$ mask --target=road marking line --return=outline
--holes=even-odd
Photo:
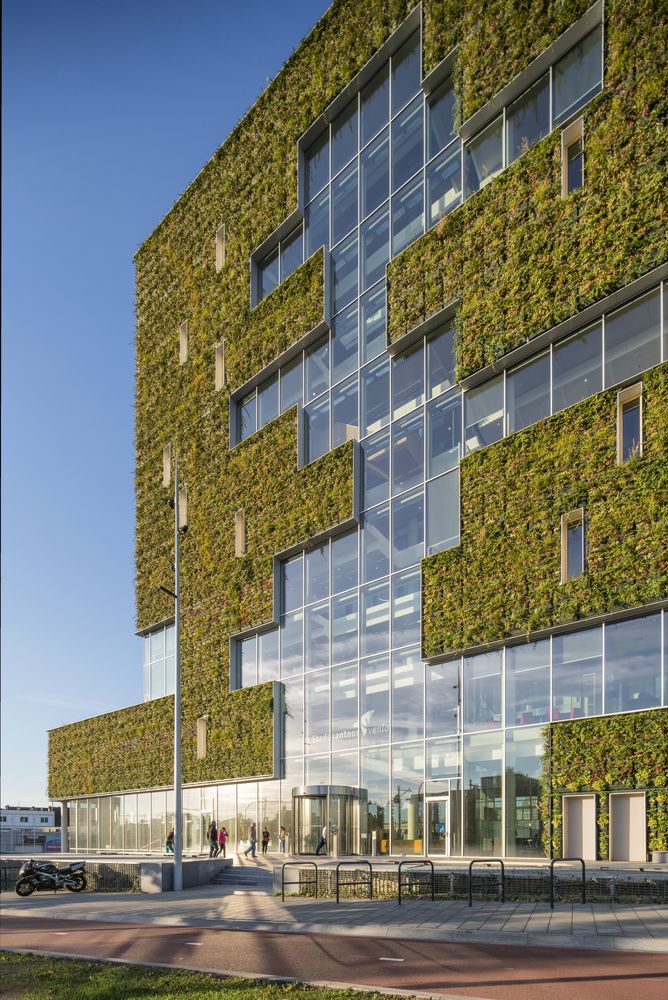
[[[382,961],[398,962],[402,962],[406,961],[402,958],[388,957],[380,957],[379,960]]]
[[[202,946],[202,943],[200,942],[194,942],[190,941],[192,942],[185,942],[186,945],[188,945],[200,947]]]
[[[70,932],[54,932],[54,935],[59,936],[68,936],[66,935]]]

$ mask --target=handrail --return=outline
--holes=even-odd
[[[426,859],[424,860],[404,860],[398,863],[398,905],[401,905],[402,899],[402,866],[422,866],[429,865],[431,869],[431,900],[435,902],[435,870],[433,861]]]
[[[311,866],[315,868],[315,879],[302,883],[297,883],[303,885],[314,886],[315,890],[315,898],[317,899],[318,884],[317,880],[318,866],[315,862],[303,861],[290,861],[282,864],[281,869],[281,894],[282,902],[285,902],[285,869],[290,866],[296,866],[300,867]]]
[[[339,871],[342,866],[350,865],[354,865],[358,866],[363,865],[369,868],[369,878],[363,882],[346,882],[346,886],[368,886],[369,894],[369,899],[372,899],[373,881],[373,869],[371,863],[366,861],[342,861],[337,863],[336,868],[336,903],[339,904]]]
[[[586,900],[585,867],[585,863],[583,859],[579,857],[570,857],[566,858],[555,858],[550,861],[550,908],[554,909],[555,898],[554,893],[555,882],[554,873],[554,866],[559,863],[574,862],[579,862],[582,867],[582,903],[585,904]]]
[[[473,859],[469,865],[469,907],[472,907],[473,898],[472,881],[472,869],[475,864],[499,864],[501,868],[501,903],[505,902],[505,866],[503,860],[496,858],[486,858],[482,859]]]

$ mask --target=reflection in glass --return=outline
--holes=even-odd
[[[329,153],[328,130],[325,130],[321,136],[314,142],[306,154],[306,201],[310,200],[322,189],[329,179]]]
[[[270,680],[279,679],[280,673],[279,640],[279,632],[277,628],[259,635],[258,640],[258,681],[261,683]]]
[[[392,57],[392,77],[391,81],[392,103],[392,111],[393,115],[404,106],[411,97],[419,92],[421,77],[420,52],[420,32],[416,30],[397,52]]]
[[[461,146],[457,143],[446,150],[427,166],[427,228],[434,226],[439,220],[461,204],[462,194],[461,169]]]
[[[549,74],[546,74],[506,110],[507,137],[507,159],[510,164],[550,132],[549,81]]]
[[[660,329],[660,301],[658,289],[640,298],[605,317],[605,387],[610,386],[641,373],[659,363],[661,356]]]
[[[490,856],[499,857],[502,853],[502,780],[503,732],[493,733],[483,733],[464,737],[463,746],[464,774],[464,829],[465,833],[464,854],[472,856]]]
[[[501,673],[502,655],[499,650],[472,657],[465,657],[463,661],[463,677],[464,731],[469,731],[501,727]]]
[[[391,127],[392,149],[392,190],[396,192],[423,164],[423,100],[420,96],[394,120]]]
[[[352,301],[357,296],[358,284],[358,274],[357,236],[355,232],[335,248],[331,253],[333,286],[334,311],[337,312]]]
[[[549,720],[550,679],[549,674],[550,643],[548,639],[540,642],[511,647],[506,650],[506,675],[505,679],[506,715],[506,726],[535,725]]]
[[[237,440],[242,441],[254,434],[257,428],[256,405],[256,395],[254,391],[237,406]]]
[[[466,451],[470,452],[499,440],[503,437],[503,413],[504,397],[503,376],[500,375],[484,384],[465,393],[465,439]]]
[[[297,677],[283,682],[284,692],[284,733],[285,753],[290,754],[300,754],[304,753],[303,736],[304,715],[303,706],[303,677]]]
[[[459,731],[460,659],[444,663],[426,666],[426,736],[443,736],[456,735]]]
[[[604,631],[605,653],[605,697],[604,710],[606,714],[652,708],[660,705],[661,689],[661,635],[660,614],[606,625]]]
[[[392,854],[420,855],[423,853],[423,797],[421,793],[424,773],[424,743],[417,743],[392,747],[392,768],[391,785],[392,807]]]
[[[389,646],[389,613],[390,607],[388,582],[387,580],[364,587],[361,591],[361,607],[360,651],[363,656],[387,650]]]
[[[367,789],[367,852],[372,853],[374,849],[381,855],[389,853],[390,837],[389,833],[390,813],[389,790],[389,747],[380,749],[366,750],[361,755],[361,786]]]
[[[347,667],[340,667],[332,673],[332,749],[336,750],[348,746],[357,746],[358,740],[358,673],[357,664]],[[335,767],[333,758],[331,767]],[[339,783],[335,778],[334,783]],[[357,769],[355,761],[355,773]]]
[[[363,223],[361,230],[361,268],[362,290],[365,290],[384,277],[386,265],[389,259],[389,226],[388,209],[386,207],[381,209]]]
[[[390,738],[389,711],[389,656],[385,655],[373,656],[360,662],[361,693],[360,716],[361,726],[361,745],[370,745],[388,743]]]
[[[326,598],[329,593],[329,543],[307,552],[305,556],[306,580],[306,604]]]
[[[355,161],[332,182],[331,194],[332,202],[332,245],[336,243],[358,224],[357,165]]]
[[[555,345],[553,352],[553,411],[557,412],[600,391],[602,387],[602,343],[601,326],[600,322],[588,329]]]
[[[420,641],[421,579],[420,569],[416,568],[392,576],[392,644],[394,648]]]
[[[621,405],[621,461],[625,462],[641,454],[642,442],[641,409],[641,398],[639,396]]]
[[[464,146],[464,185],[466,198],[487,185],[503,168],[503,118],[500,116]]]
[[[383,427],[389,420],[389,364],[387,358],[382,358],[361,370],[361,435],[365,436]]]
[[[239,677],[240,687],[248,687],[257,684],[257,668],[256,664],[257,650],[257,641],[255,636],[242,641],[238,644],[239,658]]]
[[[388,67],[386,63],[368,85],[362,90],[361,99],[361,141],[363,146],[387,123],[389,115],[389,80]]]
[[[427,485],[427,555],[459,545],[460,530],[459,469],[455,469],[447,474],[431,481]]]
[[[366,513],[362,520],[362,578],[364,582],[386,575],[389,571],[389,505],[385,504]]]
[[[385,283],[362,296],[361,301],[361,347],[362,363],[371,360],[383,351],[387,345],[385,322],[386,304]]]
[[[295,404],[301,404],[303,388],[302,387],[302,361],[300,356],[289,364],[281,368],[280,373],[280,388],[281,414]]]
[[[396,255],[424,232],[423,193],[423,184],[421,174],[395,194],[392,200],[392,256]]]
[[[552,720],[587,717],[602,714],[602,631],[601,626],[567,635],[554,636],[552,642],[552,673],[553,697]]]
[[[377,433],[364,440],[362,444],[363,490],[363,505],[365,509],[388,498],[389,494],[389,429]]]
[[[281,241],[280,248],[280,278],[282,282],[299,267],[303,261],[303,232],[301,224],[298,229],[285,239]]]
[[[421,405],[424,399],[423,383],[424,353],[421,342],[418,347],[405,354],[393,358],[391,362],[392,374],[392,414],[394,419],[402,416]]]
[[[394,422],[392,426],[392,483],[393,493],[398,493],[422,482],[424,467],[424,457],[423,453],[424,445],[423,416],[421,411]]]
[[[328,244],[329,230],[329,195],[326,188],[316,199],[307,206],[305,214],[305,257],[307,258],[322,246]]]
[[[427,378],[428,398],[431,398],[455,386],[455,334],[453,326],[447,325],[430,336],[427,341]]]
[[[305,700],[304,741],[306,753],[322,752],[329,749],[330,721],[330,711],[329,670],[325,670],[315,673],[307,674],[304,681],[305,685]]]
[[[303,625],[304,615],[302,610],[294,613],[284,615],[282,619],[280,640],[281,650],[281,678],[303,672]]]
[[[356,303],[335,317],[332,326],[332,383],[335,384],[347,375],[356,370],[358,357],[358,313]]]
[[[541,791],[543,743],[542,731],[539,727],[530,729],[509,731],[506,735],[505,799],[506,853],[515,857],[544,857],[544,850],[542,844],[542,822],[539,809]]]
[[[602,87],[602,29],[599,25],[577,45],[554,65],[553,72],[553,126],[563,122],[588,102]]]
[[[284,561],[281,567],[282,610],[286,612],[294,610],[303,605],[303,557],[300,555]]]
[[[508,373],[506,385],[506,405],[508,417],[507,433],[512,433],[532,424],[549,415],[550,411],[550,355],[546,353]]]
[[[278,387],[278,377],[274,376],[258,389],[258,424],[260,427],[265,425],[275,418],[278,414],[279,410]]]
[[[357,632],[358,624],[358,599],[357,592],[336,596],[332,602],[332,664],[343,663],[355,659],[358,654]]]
[[[329,651],[329,603],[325,603],[308,607],[305,612],[306,636],[306,669],[311,670],[328,665],[330,660]]]
[[[332,577],[332,593],[336,594],[358,584],[358,557],[357,553],[358,539],[357,530],[350,533],[338,536],[332,540],[331,547]]]
[[[258,266],[258,299],[261,300],[269,294],[279,284],[279,263],[278,250],[275,250],[263,261]]]
[[[329,452],[329,399],[326,395],[315,402],[308,405],[304,410],[307,436],[307,462],[311,462]]]
[[[453,80],[450,76],[429,98],[427,106],[427,113],[428,159],[432,158],[455,138],[455,102]]]
[[[456,467],[461,456],[461,393],[456,393],[433,400],[427,407],[427,473],[430,478]]]
[[[393,499],[392,512],[392,570],[398,570],[406,568],[417,563],[422,559],[424,546],[424,492],[420,490],[412,494]]]
[[[358,146],[358,128],[357,99],[356,97],[332,124],[331,145],[332,175],[336,175],[341,168],[356,154]]]
[[[386,201],[389,195],[389,136],[386,129],[361,155],[361,195],[362,217],[364,218]]]
[[[338,385],[332,392],[332,439],[331,444],[333,448],[347,441],[357,439],[358,421],[358,383],[356,375]]]

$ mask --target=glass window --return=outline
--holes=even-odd
[[[324,455],[329,451],[329,412],[330,408],[328,395],[326,395],[314,403],[309,404],[305,409],[307,445],[307,462],[311,462]]]
[[[330,721],[329,717],[330,713],[329,669],[309,674],[305,677],[305,715],[304,740],[306,754],[329,749]]]
[[[323,133],[312,145],[306,154],[306,200],[309,201],[326,185],[329,178],[329,151],[328,128]]]
[[[357,234],[354,233],[337,246],[332,252],[331,256],[332,262],[333,288],[334,311],[337,312],[356,298],[358,290],[358,257]]]
[[[553,127],[570,117],[600,91],[602,84],[602,34],[600,24],[566,55],[556,63],[553,69]]]
[[[601,715],[602,709],[602,631],[600,627],[552,637],[553,704],[551,717],[553,721]]]
[[[329,228],[329,193],[327,188],[308,205],[305,212],[305,257],[307,258],[322,246],[328,244]]]
[[[356,370],[358,358],[358,311],[356,303],[338,315],[333,321],[332,344],[332,383],[335,384],[347,375]]]
[[[164,696],[165,692],[165,662],[163,658],[152,662],[150,669],[150,680],[151,698],[157,698]]]
[[[393,575],[392,580],[392,648],[420,642],[421,574],[419,569],[412,569]]]
[[[424,745],[420,743],[392,748],[392,778],[391,782],[392,804],[392,854],[423,854],[423,800],[422,789],[424,777]]]
[[[605,697],[604,710],[606,714],[619,712],[640,710],[659,706],[661,698],[661,637],[660,614],[655,614],[631,620],[606,625],[604,629],[605,655]]]
[[[281,281],[285,280],[292,273],[303,263],[303,233],[302,226],[301,226],[285,239],[281,241],[280,248],[280,273]]]
[[[499,733],[481,733],[463,738],[464,781],[464,828],[465,834],[464,853],[473,857],[502,856],[502,785],[503,734]]]
[[[580,138],[568,146],[566,152],[566,170],[567,194],[571,194],[576,190],[582,187],[584,183],[584,159],[583,140]]]
[[[385,580],[365,587],[361,591],[360,632],[360,652],[362,656],[384,651],[389,648],[389,615],[390,611],[389,582]]]
[[[361,432],[362,436],[372,433],[387,424],[389,420],[389,363],[387,358],[382,358],[363,369],[361,373]]]
[[[461,456],[461,393],[455,393],[432,401],[427,407],[427,474],[430,478],[456,467]]]
[[[414,739],[422,739],[424,735],[423,714],[424,695],[423,686],[424,668],[420,658],[420,651],[418,647],[407,650],[395,651],[392,655],[392,742],[398,742]]]
[[[424,353],[422,343],[408,353],[393,358],[391,362],[392,378],[392,397],[393,419],[400,417],[421,405],[424,400]]]
[[[312,784],[316,785],[329,784],[330,780],[330,762],[331,758],[329,754],[319,754],[321,755],[308,757],[305,760],[305,780],[306,784]],[[313,844],[317,843],[317,836]]]
[[[386,327],[385,323],[386,313],[386,303],[385,286],[383,282],[383,285],[363,295],[361,299],[361,347],[362,363],[369,361],[382,352],[387,347]]]
[[[302,403],[302,361],[301,356],[280,370],[280,392],[281,414],[292,406]]]
[[[361,739],[362,745],[380,744],[389,742],[390,736],[389,713],[389,657],[385,654],[361,661],[361,703],[360,707]]]
[[[380,856],[389,853],[390,835],[389,825],[390,821],[389,780],[389,746],[378,749],[367,750],[361,754],[361,785],[367,789],[368,798],[366,819],[367,833],[361,833],[366,842],[362,839],[363,849],[367,853],[377,852]]]
[[[602,387],[602,343],[601,326],[600,322],[588,329],[555,345],[553,352],[553,411],[557,412],[600,391]]]
[[[456,735],[459,731],[459,724],[460,659],[444,663],[426,666],[426,736],[441,736]]]
[[[332,182],[332,244],[336,243],[357,225],[358,214],[357,165],[355,161]]]
[[[395,255],[424,233],[423,188],[422,174],[409,183],[392,198],[392,255]]]
[[[303,700],[304,694],[303,679],[299,677],[284,682],[285,730],[284,738],[285,752],[289,754],[302,754],[304,750],[304,715]]]
[[[361,92],[361,142],[363,146],[387,123],[389,115],[389,80],[388,65],[386,64],[376,75],[370,83]]]
[[[392,570],[400,570],[419,563],[424,553],[424,492],[420,490],[414,493],[394,499],[392,511],[392,534],[393,538],[392,551]]]
[[[356,154],[358,147],[358,127],[357,96],[332,124],[331,143],[332,175],[336,174]]]
[[[358,740],[358,671],[357,664],[347,667],[340,667],[332,673],[332,751],[348,746],[357,746]],[[334,778],[334,770],[337,766],[338,756],[332,758],[333,776],[333,782],[338,784],[341,778]],[[355,754],[354,771],[354,779],[350,784],[357,785],[357,758]]]
[[[421,80],[420,49],[420,42],[419,31],[416,31],[392,57],[392,111],[393,115],[406,104],[409,99],[419,92]]]
[[[258,297],[260,301],[269,294],[279,284],[279,261],[278,250],[275,250],[258,265]]]
[[[258,638],[258,678],[259,682],[263,682],[278,679],[280,674],[279,639],[279,632],[276,628],[270,631],[262,633]]]
[[[511,647],[506,650],[506,724],[510,726],[521,725],[535,725],[549,720],[550,679],[549,677],[550,643],[548,639],[540,642]]]
[[[372,435],[363,442],[362,447],[363,475],[363,507],[366,509],[388,498],[389,494],[389,429]]]
[[[640,395],[620,405],[620,431],[621,435],[620,448],[620,462],[624,463],[636,457],[642,453],[641,403],[641,402]]]
[[[508,373],[506,387],[506,404],[508,416],[507,432],[512,433],[539,421],[550,414],[550,355],[546,353]]]
[[[251,686],[257,684],[257,643],[256,636],[239,642],[239,683],[242,688]]]
[[[506,114],[507,134],[507,160],[510,164],[550,132],[550,119],[549,74],[546,74],[516,101],[508,107]]]
[[[332,664],[344,663],[357,658],[358,652],[357,632],[358,626],[358,596],[356,591],[336,597],[332,601]]]
[[[391,128],[392,150],[392,190],[395,191],[399,188],[423,166],[423,99],[421,95],[393,121]]]
[[[327,335],[306,353],[306,401],[310,400],[318,396],[329,387],[329,343]]]
[[[362,217],[366,217],[385,201],[389,195],[389,137],[387,129],[361,153],[361,195]]]
[[[328,665],[330,661],[329,646],[329,602],[324,603],[307,607],[305,613],[305,623],[306,633],[305,637],[306,669],[311,670]]]
[[[237,435],[238,440],[242,441],[254,434],[257,428],[256,401],[256,393],[254,391],[237,405],[237,416],[238,420]]]
[[[275,376],[258,389],[258,422],[259,426],[264,426],[276,417],[279,411],[278,386],[278,376]]]
[[[431,481],[427,485],[427,555],[458,545],[460,536],[459,470],[455,469],[448,474]]]
[[[361,256],[362,290],[365,290],[385,276],[385,267],[389,259],[389,218],[388,207],[380,209],[372,216],[363,223],[361,230]]]
[[[578,578],[584,573],[585,559],[585,543],[584,520],[580,512],[568,517],[562,522],[562,529],[565,533],[565,552],[566,566],[562,568],[562,581]]]
[[[465,443],[467,453],[497,441],[503,437],[503,412],[504,398],[503,375],[500,375],[484,384],[467,392],[464,397],[465,407]]]
[[[513,857],[545,857],[542,842],[542,821],[539,809],[542,792],[543,767],[542,762],[544,745],[541,729],[532,729],[509,731],[506,736],[506,757],[505,786],[506,852]]]
[[[329,544],[325,543],[324,545],[305,553],[306,587],[306,603],[310,603],[324,599],[329,595]]]
[[[503,168],[503,120],[500,116],[464,146],[464,174],[465,198],[469,197],[478,190],[486,186]]]
[[[165,633],[163,628],[159,628],[147,636],[147,644],[150,644],[150,662],[164,658],[165,652]]]
[[[427,228],[434,226],[439,220],[461,204],[462,196],[461,165],[461,151],[459,144],[446,150],[427,166]]]
[[[331,547],[332,577],[332,593],[336,594],[351,587],[356,586],[358,582],[358,535],[355,531],[348,534],[338,536],[332,540]]]
[[[386,575],[389,571],[389,505],[385,504],[375,508],[364,515],[362,523],[362,578],[364,582]]]
[[[448,78],[429,98],[427,103],[428,139],[428,159],[432,158],[455,138],[455,98],[452,78]]]
[[[605,386],[607,387],[634,376],[658,364],[661,358],[660,327],[660,301],[658,289],[640,298],[605,317]]]
[[[393,493],[401,492],[423,481],[424,459],[423,453],[424,445],[423,416],[421,411],[403,418],[392,425],[392,487]]]
[[[427,341],[427,361],[428,399],[443,392],[455,385],[455,338],[454,327],[446,326],[429,337]]]
[[[500,650],[471,657],[465,657],[463,661],[464,731],[471,731],[501,727],[501,674],[502,654]]]
[[[356,374],[332,390],[332,448],[349,440],[356,440],[358,436],[358,382]]]
[[[282,612],[286,612],[294,610],[303,606],[303,557],[300,555],[282,562],[281,569]]]
[[[358,752],[355,750],[343,753],[334,753],[331,758],[331,781],[332,785],[344,785],[353,787],[357,787],[359,781],[358,758]],[[357,729],[355,724],[355,729],[346,731],[356,733]],[[334,730],[331,737],[334,741]]]

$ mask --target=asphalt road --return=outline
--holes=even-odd
[[[488,1000],[667,1000],[668,993],[668,956],[660,954],[417,941],[378,940],[368,937],[316,936],[148,925],[4,916],[0,933],[0,946],[69,955],[153,963],[245,975],[269,975],[315,982],[358,984]]]

